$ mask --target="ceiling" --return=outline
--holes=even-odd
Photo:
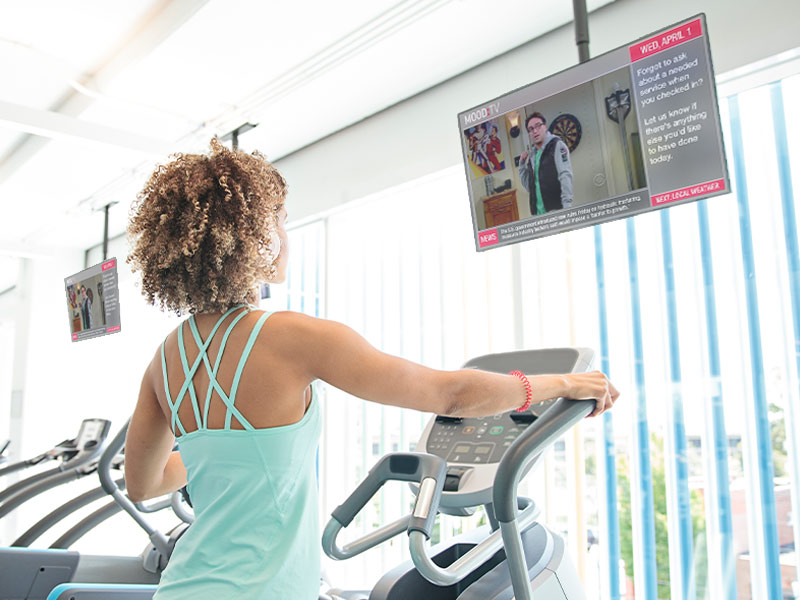
[[[0,257],[47,256],[67,248],[84,249],[103,240],[103,207],[111,203],[109,235],[124,232],[129,205],[155,164],[173,152],[202,150],[213,135],[222,135],[248,122],[258,126],[242,136],[242,147],[259,149],[274,161],[572,20],[572,0],[498,0],[489,4],[475,0],[313,0],[304,2],[241,0],[34,0],[2,4],[0,23],[0,57],[5,85],[0,88]],[[613,0],[588,0],[589,11]]]

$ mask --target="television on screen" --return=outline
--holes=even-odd
[[[690,19],[463,112],[457,115],[478,251],[576,229],[729,192],[730,186],[721,135],[719,113],[704,14]]]
[[[70,331],[72,342],[80,341],[120,331],[120,310],[118,284],[117,262],[115,258],[111,258],[64,279]]]

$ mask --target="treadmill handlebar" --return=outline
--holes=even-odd
[[[117,458],[120,451],[124,448],[128,426],[130,421],[127,421],[118,432],[114,438],[109,442],[101,456],[98,465],[98,473],[101,485],[108,495],[112,495],[119,490],[112,475],[112,469],[119,466]]]
[[[526,467],[550,445],[564,433],[593,411],[595,404],[594,400],[572,400],[560,398],[520,435],[508,449],[499,464],[493,487],[493,506],[498,522],[507,523],[517,518],[517,487]]]
[[[379,544],[404,531],[410,534],[415,531],[430,539],[446,477],[446,462],[440,457],[430,454],[413,452],[405,453],[395,452],[387,455],[380,459],[353,493],[339,506],[333,512],[323,535],[322,546],[327,555],[339,560],[351,557]],[[342,548],[335,542],[339,532],[348,526],[359,512],[386,482],[392,480],[420,483],[420,490],[411,514],[366,535]]]
[[[395,452],[382,457],[352,494],[332,512],[332,517],[338,521],[343,527],[347,527],[356,515],[387,481],[392,480],[421,483],[428,478],[434,481],[433,487],[426,486],[430,493],[421,499],[418,494],[417,504],[409,522],[409,530],[419,530],[430,536],[444,485],[446,473],[446,462],[440,457],[425,453],[405,453]],[[423,501],[425,505],[418,504]]]
[[[105,449],[99,461],[97,470],[102,488],[125,510],[150,537],[151,541],[159,552],[164,556],[169,556],[171,552],[169,541],[166,536],[147,521],[141,511],[137,507],[121,490],[114,479],[112,473],[112,468],[118,464],[117,459],[119,452],[123,449],[130,420],[128,420],[119,431]]]
[[[429,554],[425,540],[419,532],[409,532],[409,548],[412,561],[419,572],[425,579],[436,585],[443,586],[450,586],[463,580],[503,548],[504,541],[501,530],[498,529],[490,534],[489,536],[460,556],[449,566],[443,567],[435,563]],[[540,512],[537,506],[530,500],[526,498],[519,498],[520,507],[519,526],[524,531],[534,523]]]

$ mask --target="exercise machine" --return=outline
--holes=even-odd
[[[33,487],[43,482],[48,484],[37,488],[39,493],[68,481],[82,473],[81,468],[96,462],[102,451],[102,445],[106,438],[110,427],[110,421],[103,419],[84,419],[81,424],[78,434],[75,438],[64,440],[47,451],[33,457],[3,466],[0,470],[0,477],[8,476],[50,461],[60,461],[57,467],[43,471],[12,484],[0,491],[0,501],[3,507],[22,491]],[[63,474],[74,471],[79,471],[68,477]]]
[[[172,498],[147,506],[132,503],[123,493],[112,474],[112,469],[125,442],[127,423],[104,450],[96,467],[103,490],[147,532],[150,542],[140,556],[119,556],[85,555],[69,550],[37,550],[26,548],[0,548],[0,600],[45,600],[58,590],[64,591],[68,582],[78,582],[93,594],[97,594],[111,583],[128,584],[128,590],[134,594],[147,589],[151,597],[175,542],[182,529],[175,530],[170,534],[164,534],[150,524],[145,516],[145,512],[153,512],[172,505]],[[79,595],[64,596],[79,599]]]
[[[582,600],[585,596],[576,572],[561,537],[536,520],[539,512],[533,500],[516,496],[520,479],[540,460],[544,451],[564,433],[593,410],[595,402],[559,399],[535,405],[523,413],[511,412],[484,418],[433,417],[425,429],[413,453],[393,453],[383,457],[349,498],[335,510],[323,533],[322,546],[327,555],[338,560],[348,559],[406,531],[412,560],[387,572],[369,593],[331,589],[327,594],[349,600],[397,600],[409,598],[475,600],[529,599],[534,597],[550,600]],[[486,355],[469,361],[463,367],[505,373],[518,369],[529,375],[587,371],[594,356],[590,350],[566,348]],[[408,481],[417,494],[412,513],[344,546],[338,545],[337,536],[388,480]],[[429,548],[436,512],[467,517],[483,504],[489,524]]]
[[[510,412],[485,418],[431,417],[413,453],[393,453],[383,457],[348,499],[334,511],[322,537],[323,550],[331,557],[343,561],[407,531],[412,559],[387,572],[371,591],[328,590],[319,600],[406,600],[410,598],[474,600],[502,600],[539,598],[549,600],[582,600],[585,596],[561,537],[536,521],[539,512],[533,501],[516,496],[519,482],[541,458],[544,450],[594,409],[594,402],[559,399],[535,405],[523,413]],[[470,360],[464,367],[505,373],[517,369],[529,374],[584,372],[590,368],[593,355],[590,350],[569,348],[494,354]],[[351,543],[340,547],[337,537],[387,480],[408,481],[417,496],[411,514],[380,528]],[[73,582],[56,587],[46,600],[151,600],[156,586],[87,585]],[[490,523],[428,549],[437,513],[466,516],[483,504]],[[130,503],[119,491],[114,499]]]

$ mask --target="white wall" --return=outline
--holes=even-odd
[[[175,320],[147,305],[136,287],[125,263],[127,248],[122,239],[112,245],[110,255],[117,254],[120,279],[121,332],[76,343],[71,341],[64,289],[64,278],[84,269],[84,252],[73,252],[49,259],[28,259],[31,285],[29,290],[20,290],[23,302],[7,306],[3,314],[8,322],[9,310],[20,311],[28,304],[31,316],[23,354],[14,357],[22,367],[23,419],[22,439],[17,440],[17,448],[24,456],[42,451],[65,438],[76,434],[82,418],[96,417],[112,419],[115,430],[131,414],[145,367],[156,351],[159,341],[174,325]]]
[[[15,427],[16,419],[9,419],[15,459],[28,458],[47,450],[63,440],[75,437],[84,418],[102,418],[112,420],[110,439],[132,413],[145,367],[153,357],[161,340],[175,325],[178,320],[164,315],[143,300],[125,263],[127,244],[121,239],[111,244],[109,256],[117,255],[120,287],[121,332],[79,342],[72,343],[64,287],[64,278],[84,269],[84,251],[68,252],[51,259],[26,259],[30,286],[16,290],[16,302],[3,304],[3,331],[8,331],[12,312],[24,324],[23,310],[30,310],[29,324],[22,340],[15,339],[14,371],[20,370],[22,374],[12,377],[13,389],[22,396],[22,422]],[[52,496],[29,502],[5,519],[0,534],[0,545],[7,542],[56,505]],[[86,483],[71,486],[66,496],[96,485],[96,477],[90,477]],[[0,436],[5,435],[5,416],[14,410],[5,409]],[[103,257],[90,254],[90,264],[96,264]]]
[[[415,178],[458,164],[462,161],[457,113],[480,103],[574,65],[578,59],[571,24],[535,40],[276,162],[289,183],[289,205],[293,220],[309,216]],[[706,13],[714,70],[720,74],[800,46],[797,28],[800,18],[800,3],[795,0],[767,0],[757,3],[727,0],[620,0],[589,15],[590,50],[593,57],[702,11]]]

